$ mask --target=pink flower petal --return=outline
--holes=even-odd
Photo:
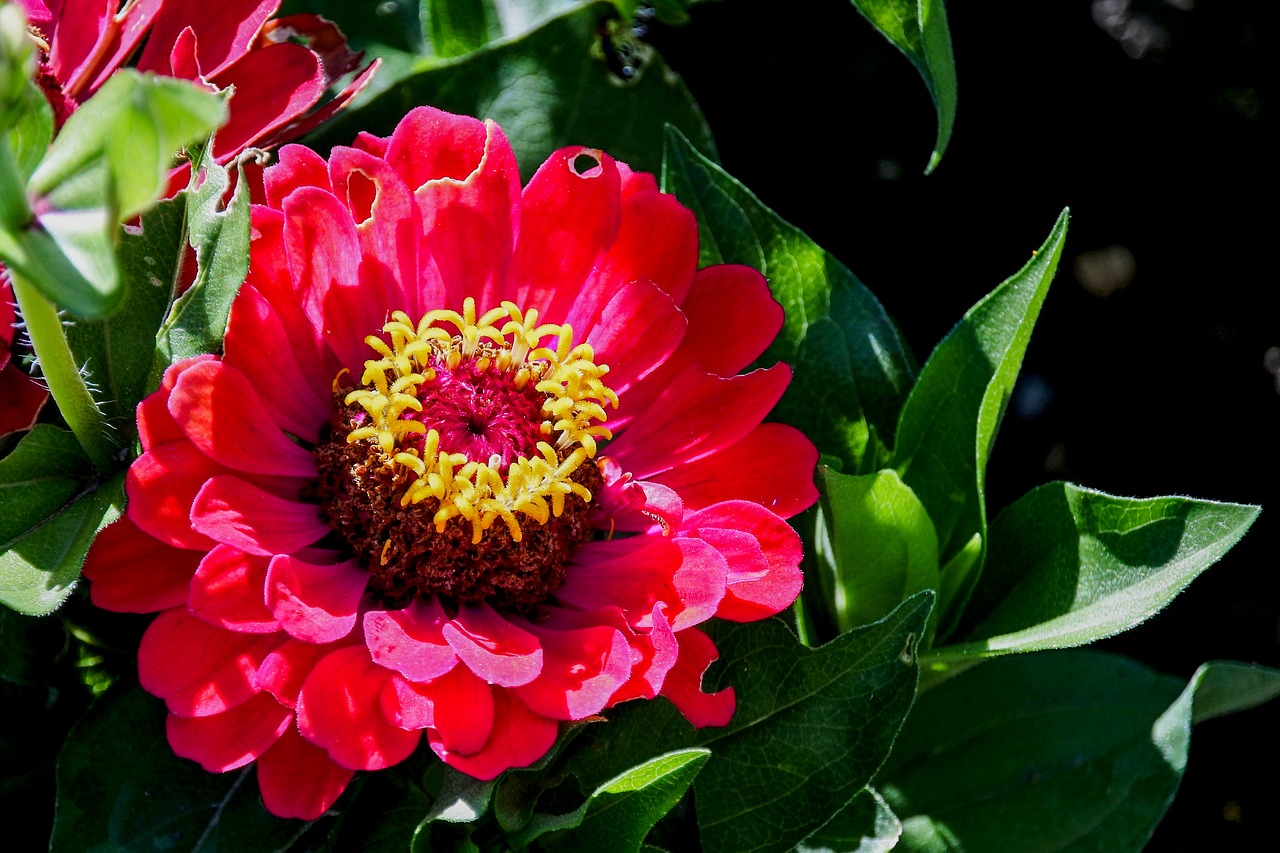
[[[252,285],[244,284],[233,304],[228,325],[223,363],[252,378],[258,387],[268,389],[289,388],[288,393],[259,393],[258,400],[272,421],[288,432],[315,444],[331,413],[332,401],[328,389],[332,376],[326,376],[316,360],[305,358],[298,360],[295,341],[291,340],[278,316],[265,298]]]
[[[266,578],[266,602],[286,633],[297,639],[318,644],[333,642],[345,637],[355,628],[359,606],[370,576],[353,561],[329,565],[313,565],[287,554],[273,557]]]
[[[85,85],[96,70],[93,54],[100,41],[106,38],[107,24],[115,9],[99,0],[63,0],[52,11],[55,30],[50,39],[49,65],[53,75],[67,87],[77,89]]]
[[[609,706],[635,698],[650,699],[658,696],[668,673],[675,664],[678,657],[678,643],[664,614],[664,605],[656,604],[649,620],[651,627],[647,634],[639,634],[629,640],[633,657],[631,677],[610,699]]]
[[[731,568],[725,597],[715,615],[735,621],[753,621],[771,616],[790,606],[800,591],[803,580],[799,567],[803,551],[798,535],[785,521],[757,504],[744,501],[726,501],[685,517],[684,530],[712,544],[725,556]],[[744,543],[743,536],[751,536],[761,549],[759,558]]]
[[[206,550],[215,544],[213,540],[192,528],[191,509],[196,497],[209,479],[226,473],[226,469],[211,460],[186,439],[162,444],[144,453],[135,461],[126,474],[126,491],[129,497],[128,514],[137,527],[164,543],[175,547]]]
[[[49,397],[49,392],[44,386],[24,373],[14,364],[0,366],[0,436],[29,429],[35,424],[42,408]],[[0,346],[1,362],[9,357],[7,350]]]
[[[255,474],[305,478],[315,478],[317,470],[313,455],[287,438],[284,433],[262,413],[267,410],[252,381],[237,369],[221,361],[207,361],[192,366],[179,376],[168,402],[169,411],[195,446],[216,462],[230,468]]]
[[[221,713],[251,699],[259,691],[253,684],[254,674],[265,656],[280,643],[279,635],[248,634],[229,631],[214,627],[178,607],[159,614],[143,635],[138,654],[139,680],[144,689],[165,701],[172,713],[182,716],[205,716]]]
[[[182,372],[198,364],[217,359],[215,355],[201,355],[185,359],[170,366],[164,373],[160,388],[141,402],[138,407],[137,414],[139,437],[144,450],[150,450],[162,444],[187,439],[181,429],[174,420],[168,409],[168,399]]]
[[[265,692],[223,713],[200,717],[181,717],[170,713],[166,722],[166,734],[171,747],[178,756],[196,761],[208,772],[224,772],[244,766],[266,752],[289,727],[293,719],[293,713]]]
[[[427,603],[415,602],[403,609],[395,611],[372,610],[365,614],[363,624],[365,640],[374,661],[399,673],[409,680],[424,682],[437,678],[452,669],[458,661],[458,656],[443,635],[443,627],[449,620],[438,600],[433,597]]]
[[[411,754],[421,738],[421,733],[406,731],[389,723],[381,711],[379,696],[391,675],[389,671],[373,663],[364,646],[350,646],[331,653],[315,665],[303,686],[296,709],[299,731],[308,740],[327,751],[332,760],[349,769],[376,770],[397,764]]]
[[[619,174],[612,158],[597,150],[577,146],[558,150],[543,163],[523,191],[520,229],[512,264],[512,290],[502,295],[526,309],[538,309],[545,318],[567,317],[582,283],[617,236],[621,217]]]
[[[536,626],[525,622],[524,627],[538,637],[544,656],[543,672],[530,683],[513,689],[515,693],[533,713],[553,719],[578,720],[599,712],[630,675],[632,664],[630,646],[622,631],[607,625],[580,628],[558,629],[553,625]]]
[[[325,813],[343,792],[353,776],[353,771],[334,763],[323,750],[306,741],[291,725],[269,750],[257,760],[257,778],[264,804],[271,813],[279,817],[315,820]]]
[[[156,22],[138,63],[139,70],[168,74],[168,48],[176,42],[181,31],[190,25],[194,28],[200,47],[200,64],[206,75],[211,76],[246,53],[263,24],[279,6],[279,0],[223,0],[213,4],[190,0],[168,0]]]
[[[724,378],[690,370],[678,377],[656,401],[630,424],[609,446],[610,455],[637,478],[644,478],[708,455],[741,439],[764,419],[780,398],[790,380],[791,370],[783,363],[751,373]],[[623,400],[621,408],[627,415],[629,402]]]
[[[585,340],[594,348],[597,363],[609,365],[608,385],[620,396],[664,362],[681,344],[687,325],[684,315],[668,295],[647,281],[639,281],[622,286],[605,307],[599,321]]]
[[[706,372],[729,377],[739,372],[764,353],[782,328],[784,317],[782,306],[775,301],[764,277],[755,269],[738,265],[718,265],[699,270],[693,280],[693,285],[680,307],[689,318],[690,332],[679,354],[681,361],[699,366]],[[726,328],[734,330],[733,334],[725,335]]]
[[[731,719],[736,703],[734,690],[731,686],[712,694],[703,693],[702,678],[710,664],[719,658],[719,653],[708,636],[695,627],[678,633],[676,637],[679,644],[679,657],[676,664],[668,673],[661,691],[695,727],[726,726]]]
[[[458,667],[428,684],[414,686],[424,695],[429,697],[432,707],[432,728],[429,735],[444,748],[465,755],[482,750],[492,734],[495,720],[495,693],[500,692],[486,684],[464,667]]]
[[[504,687],[511,687],[525,684],[536,678],[542,668],[543,657],[537,638],[513,624],[486,603],[460,607],[457,616],[442,628],[443,636],[466,666],[484,681]]]
[[[482,310],[497,303],[495,296],[507,277],[518,220],[521,191],[518,168],[505,136],[496,124],[448,114],[427,106],[411,110],[396,127],[388,144],[386,157],[415,195],[421,218],[422,250],[433,259],[449,295],[444,306],[459,307],[464,295],[474,296]]]
[[[737,442],[700,459],[653,475],[653,480],[665,484],[680,495],[689,510],[698,509],[729,499],[747,500],[762,505],[783,518],[789,518],[813,504],[819,496],[814,482],[814,472],[818,459],[818,451],[802,433],[790,426],[774,423],[762,423]]]
[[[206,482],[197,495],[191,509],[191,524],[194,529],[216,541],[231,545],[249,553],[264,555],[287,554],[312,544],[328,534],[329,528],[322,521],[318,507],[278,497],[233,475],[214,476]]]
[[[342,648],[342,644],[319,645],[288,638],[266,655],[254,675],[252,683],[256,688],[270,692],[280,703],[290,708],[295,708],[303,685],[315,665],[333,651]]]
[[[306,186],[313,187],[332,192],[327,163],[320,155],[302,145],[288,144],[279,149],[277,165],[264,171],[264,187],[268,206],[282,211],[284,201],[294,190]]]
[[[317,55],[302,45],[287,42],[265,46],[251,51],[220,71],[205,74],[206,78],[221,90],[233,89],[233,95],[228,103],[229,119],[215,138],[215,157],[221,162],[247,147],[271,137],[273,132],[302,117],[322,96],[327,86],[321,61]]]
[[[280,623],[264,603],[264,590],[266,582],[268,560],[264,557],[247,554],[227,545],[218,545],[205,555],[191,580],[188,607],[194,615],[211,624],[228,630],[250,633],[268,633],[280,630]]]
[[[495,778],[507,769],[525,766],[538,760],[550,749],[559,733],[559,726],[557,722],[533,713],[508,691],[499,689],[493,691],[495,714],[492,734],[482,749],[468,755],[448,750],[435,731],[428,731],[429,743],[438,756],[451,766],[478,779],[486,780]]]
[[[186,604],[189,584],[202,556],[199,552],[174,548],[143,532],[126,516],[105,528],[95,539],[89,551],[83,570],[90,583],[90,597],[94,604],[106,610],[141,613],[154,612]]]

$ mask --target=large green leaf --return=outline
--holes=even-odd
[[[935,146],[926,170],[930,172],[938,165],[951,137],[957,106],[957,84],[954,59],[944,0],[852,0],[854,6],[914,64],[922,76],[934,103],[937,115],[937,132]]]
[[[806,839],[798,848],[798,853],[887,853],[897,845],[902,829],[901,824],[884,800],[874,789],[864,788],[828,823]]]
[[[27,83],[16,108],[16,118],[6,134],[18,171],[23,178],[29,178],[45,155],[53,134],[53,116],[51,107],[41,90],[32,83]]]
[[[1247,684],[1247,696],[1239,702],[1226,702],[1220,710],[1238,710],[1280,693],[1280,671],[1254,668],[1246,674],[1238,664],[1207,664],[1185,685],[1124,658],[1088,651],[1042,653],[994,660],[966,672],[921,695],[876,786],[903,821],[902,851],[1008,851],[1013,838],[1019,851],[1140,851],[1171,801],[1186,764],[1194,705],[1201,690],[1212,694],[1214,704],[1235,692],[1236,683]]]
[[[206,148],[196,168],[205,175],[199,187],[187,191],[186,211],[189,240],[197,259],[197,273],[189,288],[174,303],[155,340],[155,355],[147,390],[157,388],[164,371],[170,364],[190,356],[217,351],[223,340],[232,303],[247,273],[249,261],[250,207],[246,181],[241,172],[229,203],[223,208],[223,201],[230,179],[228,171],[214,162],[210,150]]]
[[[75,585],[88,548],[98,530],[115,519],[123,507],[123,474],[101,483],[72,433],[47,425],[37,425],[0,464],[0,602],[24,614],[41,615],[55,611]]]
[[[598,147],[638,169],[656,172],[661,163],[663,122],[682,128],[704,152],[714,152],[714,144],[703,116],[681,79],[655,53],[634,78],[624,84],[610,69],[600,49],[599,21],[611,12],[611,4],[597,2],[551,20],[518,38],[501,41],[448,62],[419,61],[409,74],[357,109],[344,111],[313,139],[318,148],[348,142],[360,130],[387,135],[408,110],[423,103],[457,113],[495,119],[507,135],[526,179],[555,150],[570,143]]]
[[[918,672],[915,652],[933,601],[930,593],[920,593],[882,621],[848,632],[816,650],[803,647],[779,619],[747,624],[718,623],[713,634],[723,657],[718,683],[733,686],[739,705],[728,727],[693,730],[667,702],[630,703],[614,711],[608,724],[590,726],[573,744],[561,769],[578,777],[587,790],[659,753],[692,746],[710,747],[712,755],[693,784],[703,848],[709,852],[789,850],[829,821],[864,787],[884,759],[913,700]]]
[[[881,466],[894,439],[894,427],[914,379],[914,364],[885,311],[868,289],[842,264],[761,203],[749,190],[699,153],[677,132],[669,132],[662,176],[663,190],[673,193],[696,214],[699,224],[700,264],[739,263],[761,270],[786,314],[783,328],[763,358],[790,363],[795,375],[772,417],[801,428],[823,452],[839,458],[847,471],[873,471]]]
[[[969,546],[976,534],[981,548],[986,541],[985,467],[1033,329],[1063,249],[1069,212],[1063,210],[1046,242],[1022,269],[974,306],[933,351],[903,408],[891,464],[924,504],[937,530],[941,560],[945,565]],[[941,637],[950,631],[979,573],[967,570],[973,563],[965,559],[966,583],[949,585],[947,571],[942,576],[943,592],[955,589],[954,595],[939,601],[939,630]]]
[[[67,327],[67,340],[107,424],[113,429],[112,439],[119,447],[131,444],[136,427],[134,414],[138,402],[144,396],[152,369],[156,336],[178,285],[185,248],[185,199],[181,197],[162,202],[142,214],[139,229],[128,228],[121,237],[118,254],[124,279],[124,297],[120,308],[103,320],[80,320]]]
[[[636,853],[656,822],[677,804],[711,754],[707,749],[684,749],[658,756],[626,771],[598,787],[581,807],[571,814],[538,820],[516,840],[519,847],[540,836],[541,846],[550,850],[608,850],[620,853]]]
[[[276,819],[266,811],[259,796],[252,766],[222,774],[208,773],[194,762],[176,757],[165,738],[165,705],[136,686],[118,686],[103,696],[70,732],[57,761],[57,807],[50,852],[181,850],[208,853],[218,850],[284,850],[308,828],[306,823]]]
[[[828,600],[834,611],[840,632],[881,619],[916,591],[938,588],[937,536],[925,508],[892,469],[866,475],[845,475],[823,466],[818,469],[823,494],[821,507],[823,522],[828,525],[828,536],[819,541],[824,547],[829,543],[830,559],[821,562],[832,571],[822,573],[818,580],[828,588]]]
[[[1173,497],[1138,499],[1116,497],[1058,481],[1037,488],[1006,509],[991,525],[989,558],[962,620],[963,643],[926,654],[927,660],[947,660],[1081,645],[1124,631],[1156,613],[1240,539],[1261,511],[1257,507]]]

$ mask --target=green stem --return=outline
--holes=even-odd
[[[117,446],[110,440],[105,419],[86,385],[72,354],[56,306],[14,271],[9,269],[10,278],[26,328],[46,382],[62,416],[96,467],[105,474],[117,467],[116,458]]]
[[[0,133],[0,227],[15,233],[30,222],[32,215],[27,199],[25,181],[20,174],[7,138],[4,134]]]

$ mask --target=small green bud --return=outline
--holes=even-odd
[[[31,77],[35,67],[33,44],[28,34],[26,16],[22,7],[13,2],[0,3],[0,128],[7,129],[17,115],[26,84]]]

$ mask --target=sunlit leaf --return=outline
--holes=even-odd
[[[804,841],[797,849],[799,853],[886,853],[895,847],[901,834],[901,824],[884,800],[874,789],[864,788],[828,823]]]

